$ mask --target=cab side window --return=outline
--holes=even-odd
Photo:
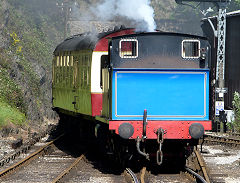
[[[198,40],[183,40],[182,43],[182,58],[191,59],[198,59],[200,56],[200,41]]]
[[[102,81],[103,83],[102,78],[102,69],[104,68],[108,68],[109,64],[109,55],[102,55],[101,58],[101,63],[100,78],[100,86],[102,89],[103,86],[103,84]]]
[[[120,40],[119,45],[119,56],[122,58],[137,58],[138,56],[138,43],[137,39],[131,38],[133,39],[124,39]]]

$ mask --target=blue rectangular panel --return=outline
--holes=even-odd
[[[142,120],[144,109],[147,109],[149,120],[209,120],[209,71],[203,70],[199,71],[199,70],[192,71],[188,70],[184,71],[180,71],[172,70],[174,71],[148,70],[113,70],[112,101],[112,120]]]

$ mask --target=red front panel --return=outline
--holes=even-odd
[[[191,137],[189,133],[189,128],[191,124],[195,123],[199,123],[203,125],[205,131],[206,130],[211,130],[212,128],[212,122],[210,121],[148,121],[147,123],[147,127],[146,134],[148,139],[155,139],[157,138],[156,131],[160,128],[164,129],[165,130],[164,139],[191,139]],[[109,130],[115,130],[115,133],[118,134],[118,130],[119,126],[123,123],[131,123],[134,128],[134,133],[130,139],[135,139],[138,137],[142,137],[143,126],[143,122],[141,121],[109,121]]]
[[[99,116],[101,115],[102,105],[102,94],[93,94],[92,92],[91,97],[92,112],[92,116]]]

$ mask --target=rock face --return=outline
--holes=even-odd
[[[16,149],[22,146],[23,142],[23,141],[22,137],[21,139],[16,139],[18,140],[13,141],[11,145],[13,149]]]
[[[58,27],[63,25],[62,21],[58,21],[59,24],[56,24],[57,21],[50,17],[57,17],[58,11],[54,2],[43,0],[42,4],[46,4],[43,6],[39,6],[39,1],[34,0],[29,3],[29,0],[24,0],[20,1],[16,0],[11,1],[5,0],[1,0],[0,7],[0,72],[5,71],[6,75],[4,79],[11,85],[2,87],[0,86],[0,90],[4,90],[6,96],[2,95],[0,99],[8,103],[17,110],[19,110],[26,115],[29,126],[38,129],[42,126],[46,126],[49,121],[56,121],[57,116],[51,108],[51,81],[52,83],[51,69],[52,53],[56,45],[61,41],[62,33]],[[15,95],[19,100],[19,102],[10,102],[17,99],[11,97]],[[11,84],[20,90],[18,92],[14,90]],[[4,78],[2,74],[0,76],[0,80]],[[10,123],[15,121],[8,120]]]
[[[6,40],[1,34],[0,36],[0,50],[3,46],[4,47]]]
[[[9,18],[9,12],[7,4],[5,1],[3,1],[1,2],[2,10],[0,16],[4,17],[3,18],[3,21],[0,22],[0,49],[4,47],[6,43],[7,39],[4,37],[3,37],[2,33],[4,28],[8,22]]]

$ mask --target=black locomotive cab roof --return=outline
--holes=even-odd
[[[85,33],[72,36],[66,39],[61,43],[57,46],[54,52],[54,55],[58,55],[61,52],[70,51],[89,50],[93,50],[95,47],[98,41],[103,38],[110,34],[124,30],[133,29],[131,28],[126,28],[123,26],[119,27],[121,28],[116,27],[112,30],[106,32],[98,33],[87,32]]]
[[[181,68],[188,69],[207,69],[209,61],[209,54],[208,49],[210,46],[208,41],[206,37],[199,36],[179,33],[159,32],[148,32],[144,33],[140,33],[128,35],[120,36],[112,38],[112,46],[110,50],[111,52],[111,64],[113,68],[161,68],[168,69],[172,68],[177,69]],[[206,55],[204,61],[201,58],[201,53],[204,53]]]
[[[165,32],[160,31],[156,32],[140,32],[135,34],[127,35],[119,36],[111,38],[113,39],[126,38],[133,37],[146,36],[157,35],[172,36],[185,37],[186,39],[186,37],[194,39],[198,39],[207,40],[207,38],[202,36],[187,34],[179,33],[169,32]]]

